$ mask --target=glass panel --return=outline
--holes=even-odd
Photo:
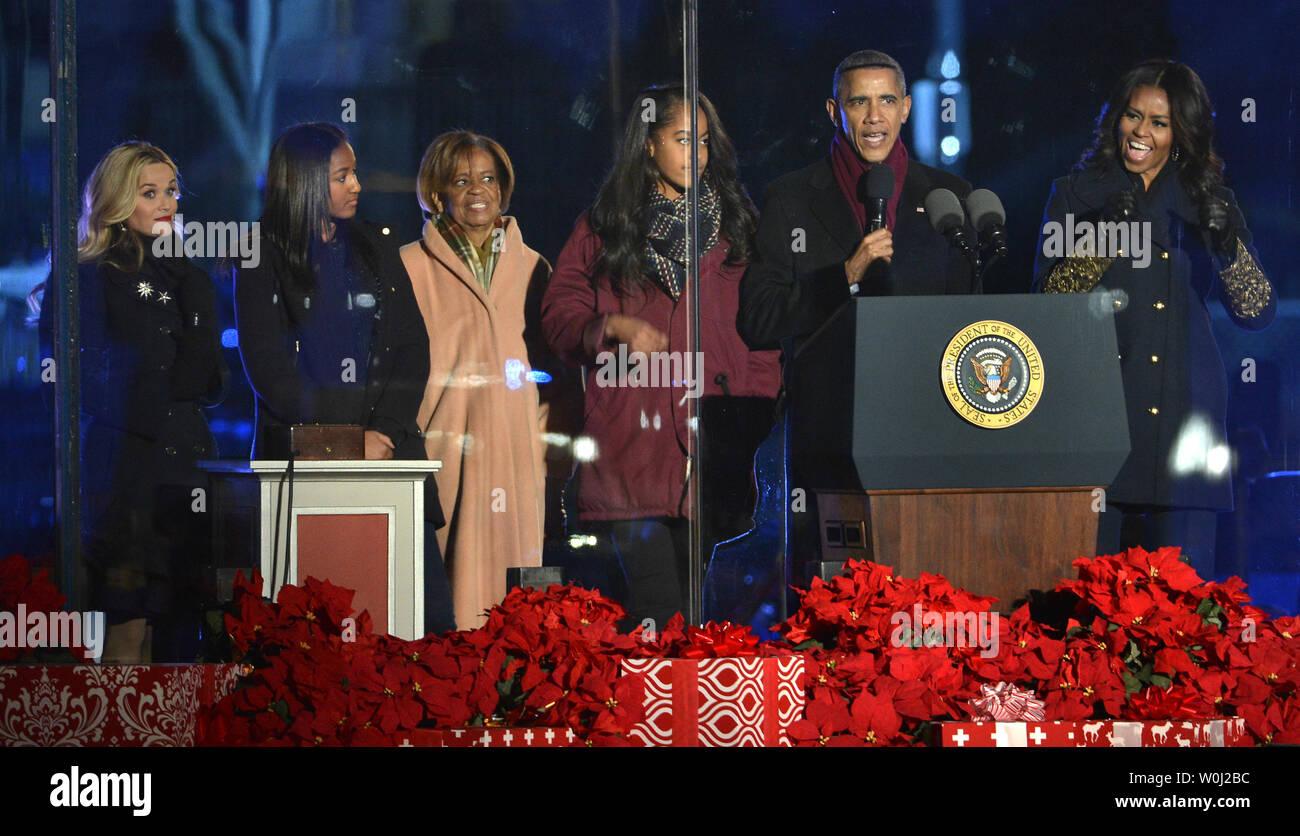
[[[1164,243],[1175,269],[1177,301],[1147,300],[1156,316],[1178,304],[1178,317],[1162,350],[1138,349],[1157,323],[1119,327],[1120,352],[1129,342],[1148,370],[1123,365],[1132,423],[1155,418],[1138,399],[1161,396],[1159,437],[1135,429],[1134,445],[1151,454],[1142,478],[1159,488],[1134,492],[1131,472],[1111,487],[1111,510],[1123,498],[1143,510],[1217,508],[1208,528],[1182,527],[1179,536],[1203,543],[1204,575],[1244,575],[1257,602],[1275,611],[1295,613],[1300,603],[1300,522],[1296,398],[1300,377],[1294,357],[1300,287],[1291,240],[1295,226],[1292,85],[1285,72],[1251,73],[1257,55],[1287,54],[1288,11],[1262,8],[1247,12],[1200,1],[1135,6],[1119,17],[1099,15],[1089,2],[1040,5],[974,0],[859,3],[759,1],[703,5],[699,14],[700,84],[724,115],[740,159],[740,174],[760,203],[780,176],[788,175],[779,204],[767,200],[764,212],[786,218],[783,234],[799,240],[800,218],[832,229],[838,219],[793,202],[810,173],[790,174],[829,158],[834,128],[826,110],[836,64],[859,49],[881,50],[896,59],[905,75],[911,110],[868,117],[856,158],[874,162],[872,149],[896,130],[914,172],[927,165],[997,194],[1005,211],[1006,254],[983,269],[983,290],[994,295],[1030,293],[1052,179],[1068,174],[1090,143],[1099,111],[1124,72],[1146,58],[1173,56],[1196,70],[1217,107],[1216,142],[1239,207],[1261,265],[1280,299],[1274,323],[1262,333],[1236,326],[1228,311],[1245,290],[1222,283],[1201,302],[1214,278],[1195,209],[1186,210],[1191,239]],[[817,561],[864,554],[873,524],[848,510],[818,519],[815,485],[801,485],[792,465],[790,484],[780,487],[781,446],[771,438],[759,457],[759,483],[766,486],[755,538],[771,535],[774,541],[715,556],[706,593],[716,613],[744,619],[758,607],[779,612],[782,580],[768,568],[779,564],[779,531],[790,522],[793,541],[788,581],[805,587]],[[906,286],[869,288],[869,295],[968,292],[968,287],[943,286],[943,271],[930,271]],[[893,232],[895,280],[917,258]],[[903,187],[897,217],[922,211],[924,194]],[[901,355],[870,358],[871,365],[901,362]],[[1127,519],[1125,543],[1141,536]],[[803,513],[789,510],[807,493]],[[789,329],[808,336],[808,321]],[[1103,535],[1119,538],[1106,519]],[[941,238],[931,251],[948,252]],[[861,240],[862,220],[850,239]]]
[[[180,660],[204,651],[200,614],[221,601],[235,569],[259,566],[264,540],[281,553],[286,533],[262,531],[254,495],[225,477],[214,480],[199,462],[273,457],[276,427],[300,422],[360,424],[398,456],[436,456],[444,526],[428,537],[446,557],[459,627],[473,626],[505,593],[508,567],[558,566],[568,579],[603,589],[659,628],[686,602],[684,570],[662,575],[689,542],[687,395],[704,387],[684,337],[689,312],[672,298],[688,272],[679,206],[665,200],[655,247],[640,233],[650,186],[686,187],[680,156],[690,146],[661,125],[682,114],[682,6],[616,1],[565,6],[539,0],[170,2],[144,23],[127,3],[77,4],[76,160],[65,158],[78,189],[112,162],[131,171],[105,184],[91,225],[108,243],[78,271],[83,451],[85,535],[78,567],[90,566],[82,606],[105,606],[106,592],[125,572],[135,591],[109,620],[144,615],[157,622],[152,656]],[[53,418],[43,405],[36,328],[24,324],[26,292],[46,275],[50,244],[50,135],[40,107],[48,86],[49,4],[31,1],[6,6],[6,86],[5,183],[26,213],[5,226],[5,382],[22,408],[8,412],[5,545],[54,566]],[[627,299],[613,294],[587,215],[604,183],[611,196],[598,227],[615,238],[631,219],[616,255],[627,276]],[[301,122],[332,123],[352,154],[311,156],[331,130],[285,132]],[[418,310],[416,343],[428,337],[431,377],[409,369],[410,316]],[[654,84],[680,85],[658,94],[663,112],[646,112],[640,91]],[[651,165],[651,143],[624,139],[630,124],[677,164]],[[142,177],[176,174],[178,196],[162,181],[144,197]],[[663,353],[642,362],[619,344]],[[434,611],[447,595],[432,585],[425,592]],[[642,288],[641,265],[652,258],[659,267]],[[733,305],[740,268],[730,265],[728,290]],[[346,220],[353,213],[374,225],[368,233]],[[443,156],[421,163],[438,137]],[[396,289],[404,269],[414,294]],[[491,140],[449,136],[460,128]]]

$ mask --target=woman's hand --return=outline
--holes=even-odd
[[[630,352],[639,352],[648,353],[667,350],[668,340],[665,334],[647,322],[638,318],[620,314],[615,314],[608,317],[605,330],[605,339],[626,344]]]
[[[365,460],[391,460],[393,456],[394,445],[388,435],[372,430],[366,430],[364,434]]]
[[[1230,259],[1235,257],[1237,248],[1237,237],[1233,231],[1227,202],[1213,196],[1207,196],[1198,207],[1199,225],[1208,232],[1216,250]]]

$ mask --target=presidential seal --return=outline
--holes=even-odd
[[[961,418],[978,426],[995,429],[1011,426],[1026,418],[1038,404],[1044,384],[1043,365],[1037,349],[1030,338],[1014,326],[995,320],[985,320],[968,325],[956,334],[945,349],[941,364],[941,383],[948,402]]]

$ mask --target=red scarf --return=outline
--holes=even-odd
[[[867,206],[858,199],[858,181],[867,175],[871,165],[860,158],[852,144],[841,130],[837,130],[832,141],[831,164],[839,187],[856,217],[860,229],[865,232],[867,223]],[[886,203],[886,226],[892,233],[895,229],[898,205],[907,170],[909,156],[902,140],[898,137],[885,161],[894,172],[895,186],[893,193]]]

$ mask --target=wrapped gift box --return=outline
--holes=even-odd
[[[400,746],[438,747],[543,748],[567,747],[575,745],[579,740],[571,729],[534,727],[476,727],[437,730],[431,729],[415,729]]]
[[[621,665],[623,675],[641,675],[644,679],[644,720],[633,728],[629,737],[648,746],[692,746],[747,747],[791,745],[786,734],[790,725],[804,715],[804,662],[801,656],[772,657],[733,657],[694,659],[627,659]]]
[[[196,746],[199,713],[233,691],[242,669],[234,664],[208,665],[104,665],[0,666],[0,746],[93,746],[97,747]]]
[[[1159,721],[1111,721],[1103,720],[1084,722],[1053,721],[1049,722],[996,722],[992,721],[946,722],[938,723],[938,745],[949,747],[1017,747],[1034,748],[1057,747],[1226,747],[1249,745],[1243,718],[1221,718]]]

